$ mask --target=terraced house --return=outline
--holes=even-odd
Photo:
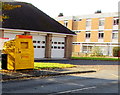
[[[88,15],[74,16],[69,16],[67,17],[63,16],[54,18],[59,22],[73,31],[78,35],[73,37],[73,53],[82,54],[80,53],[87,54],[92,53],[92,52],[95,47],[99,47],[99,51],[101,51],[101,55],[113,56],[113,47],[118,47],[119,45],[118,40],[118,36],[120,33],[119,34],[118,29],[119,21],[118,14],[117,12],[111,13],[102,13],[96,12],[96,13]]]

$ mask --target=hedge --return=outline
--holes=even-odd
[[[113,56],[116,57],[120,57],[120,47],[114,47],[113,50]]]

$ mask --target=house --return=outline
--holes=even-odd
[[[2,10],[2,13],[7,16],[9,17],[2,22],[2,26],[0,29],[1,34],[0,37],[10,38],[9,39],[9,40],[14,39],[16,35],[32,35],[33,39],[34,49],[34,57],[35,59],[50,58],[60,58],[58,59],[65,58],[70,58],[72,53],[72,39],[75,34],[75,33],[61,24],[57,22],[57,21],[50,17],[46,14],[31,4],[23,2],[5,2],[6,4],[20,6],[19,8],[15,8],[12,10]]]
[[[62,24],[68,28],[73,31],[78,35],[73,37],[73,54],[78,55],[87,54],[91,54],[96,47],[99,49],[99,53],[101,53],[101,55],[109,56],[113,56],[113,48],[116,47],[120,47],[120,42],[119,44],[120,39],[118,38],[120,35],[119,28],[118,30],[119,22],[119,17],[118,12],[107,13],[95,12],[97,13],[92,14],[76,16],[70,16],[66,17],[64,16],[60,17],[56,17],[55,19]]]

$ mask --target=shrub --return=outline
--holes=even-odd
[[[92,52],[91,56],[103,56],[103,54],[101,48],[97,46],[95,46],[92,48]]]
[[[116,57],[120,57],[119,51],[120,53],[120,47],[114,47],[113,50],[113,56]]]

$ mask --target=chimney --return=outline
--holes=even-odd
[[[59,13],[58,17],[60,17],[64,16],[63,13]]]
[[[97,10],[95,13],[95,14],[102,13],[102,11],[101,10]]]

